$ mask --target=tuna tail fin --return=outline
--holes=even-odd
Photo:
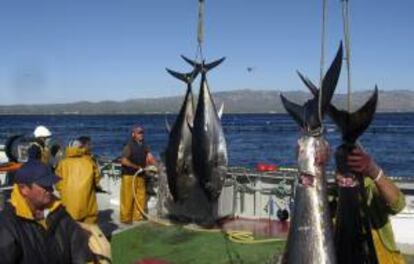
[[[318,96],[319,88],[308,78],[301,74],[301,72],[297,71],[297,73],[300,78],[307,88],[309,89],[313,96]]]
[[[348,112],[343,110],[339,110],[332,106],[329,110],[329,114],[334,122],[340,129],[342,133],[342,137],[344,141],[351,143],[355,143],[356,141],[363,133],[368,127],[373,119],[376,109],[378,98],[378,89],[375,85],[375,89],[373,94],[367,102],[363,106],[353,113]]]
[[[310,79],[306,77],[298,71],[297,72],[297,73],[302,81],[305,85],[310,91],[314,96],[318,96],[319,90],[319,89]],[[339,111],[333,104],[329,104],[327,108],[327,112],[330,116],[332,112]]]
[[[291,102],[287,99],[281,94],[280,95],[281,99],[284,107],[286,110],[293,118],[299,125],[299,126],[303,128],[304,126],[304,121],[303,116],[304,110],[304,106],[299,105],[292,102]]]
[[[201,63],[199,63],[186,57],[183,55],[180,56],[184,59],[184,60],[195,68],[198,69],[203,72],[207,72],[214,68],[220,64],[225,60],[225,57],[223,57],[210,63],[207,63],[207,65],[204,61]]]
[[[343,52],[342,43],[341,41],[336,55],[334,60],[325,75],[323,79],[321,87],[322,93],[322,98],[320,98],[322,107],[321,112],[323,117],[326,110],[329,106],[331,101],[337,84],[339,79],[339,76],[341,71],[343,56]]]
[[[174,77],[184,82],[188,85],[192,83],[197,76],[199,72],[199,70],[196,66],[193,71],[189,73],[180,73],[166,68],[166,71],[172,75]]]
[[[282,102],[286,110],[301,127],[307,130],[313,131],[321,127],[322,119],[320,121],[318,107],[319,109],[319,100],[321,100],[321,110],[322,118],[329,106],[335,90],[340,74],[342,63],[342,42],[339,47],[335,58],[324,77],[322,84],[322,93],[319,93],[317,87],[310,81],[299,73],[299,77],[304,81],[305,85],[310,89],[314,96],[314,98],[308,101],[302,106],[291,102],[281,95]]]

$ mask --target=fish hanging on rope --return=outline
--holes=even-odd
[[[193,139],[192,144],[194,169],[201,185],[210,201],[217,202],[221,192],[227,172],[228,160],[227,151],[227,147],[223,129],[221,122],[220,117],[208,86],[206,74],[210,70],[222,63],[225,57],[207,64],[203,61],[202,63],[197,63],[183,56],[181,57],[201,72],[200,92],[198,99],[197,107],[192,128],[192,133]]]
[[[321,88],[322,92],[310,99],[303,106],[290,102],[281,94],[282,103],[287,111],[299,125],[303,133],[298,142],[298,149],[297,153],[298,165],[298,182],[295,187],[294,202],[294,207],[285,252],[281,263],[336,263],[332,220],[329,209],[326,179],[325,172],[325,167],[328,161],[330,151],[328,142],[324,138],[323,133],[322,118],[328,107],[332,98],[339,78],[342,62],[342,43],[338,50],[335,58],[323,79]]]

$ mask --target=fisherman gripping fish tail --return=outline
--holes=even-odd
[[[376,86],[374,92],[364,105],[356,111],[352,113],[342,110],[338,110],[335,106],[331,105],[328,112],[332,119],[340,129],[342,136],[342,144],[337,148],[335,156],[337,168],[338,196],[338,202],[335,232],[335,241],[339,263],[405,263],[395,244],[393,233],[389,219],[389,214],[395,214],[402,210],[405,205],[405,199],[403,194],[393,182],[387,178],[383,171],[365,151],[362,146],[357,140],[369,126],[374,117],[378,99],[378,90]]]
[[[335,252],[332,219],[329,210],[325,171],[325,167],[329,157],[329,145],[323,136],[322,118],[332,98],[339,78],[342,62],[342,45],[341,43],[334,60],[323,79],[322,84],[321,92],[308,101],[302,106],[291,102],[281,95],[282,102],[286,110],[299,125],[303,133],[301,137],[298,141],[298,152],[297,150],[299,175],[298,176],[298,183],[295,188],[293,212],[285,252],[282,258],[282,263],[336,263],[336,256]]]
[[[327,108],[327,113],[338,127],[342,136],[342,144],[336,148],[335,156],[337,171],[338,194],[335,224],[335,244],[338,263],[406,263],[396,246],[390,221],[388,216],[399,212],[405,207],[405,197],[396,185],[389,179],[375,161],[363,148],[358,139],[365,131],[373,120],[378,100],[378,88],[375,87],[374,92],[364,105],[352,113],[344,110],[340,110],[331,103]],[[299,76],[314,96],[318,96],[319,90],[310,80],[298,72]]]

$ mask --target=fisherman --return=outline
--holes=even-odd
[[[81,143],[81,147],[85,149],[85,153],[91,155],[91,145],[92,147],[91,138],[88,136],[81,136],[76,139]]]
[[[101,176],[95,162],[90,157],[90,156],[82,146],[81,142],[77,140],[73,140],[66,149],[66,157],[60,161],[56,169],[56,174],[63,179],[56,185],[56,188],[60,194],[62,201],[70,215],[77,221],[92,224],[97,224],[98,208],[96,194],[96,188],[100,189],[99,184]]]
[[[28,150],[29,159],[34,159],[41,160],[44,164],[49,165],[50,157],[49,143],[52,135],[51,131],[46,127],[42,125],[38,125],[35,129],[33,133],[35,139],[31,145]]]
[[[130,224],[134,221],[139,221],[143,219],[143,214],[145,210],[147,198],[146,195],[146,188],[144,174],[145,176],[145,169],[147,165],[155,165],[156,161],[153,155],[150,153],[149,148],[144,142],[144,129],[139,125],[134,125],[131,130],[131,137],[123,149],[121,158],[122,170],[121,192],[120,197],[120,221],[126,224]]]
[[[403,194],[395,184],[387,177],[382,168],[378,166],[374,159],[358,146],[350,152],[347,157],[347,163],[351,171],[361,175],[365,175],[364,182],[367,195],[368,214],[372,225],[372,235],[377,256],[379,263],[405,263],[403,258],[396,245],[391,224],[389,218],[390,215],[394,215],[400,212],[405,206],[405,198]],[[357,182],[351,178],[347,178],[337,172],[337,179],[338,185],[342,187],[352,186]]]
[[[93,162],[98,169],[98,173],[100,173],[100,171],[97,160],[93,154],[92,151],[92,141],[91,137],[87,136],[81,136],[76,139],[81,143],[81,149],[82,147],[85,151],[85,156],[89,158],[90,158],[91,162]],[[97,184],[96,187],[96,191],[99,192],[105,192],[102,188],[100,184]]]
[[[54,174],[50,168],[37,160],[30,160],[21,167],[16,173],[10,201],[6,205],[4,210],[0,212],[0,254],[1,258],[0,262],[4,264],[10,264],[19,263],[23,264],[40,263],[85,263],[93,261],[93,255],[88,245],[89,239],[88,233],[81,228],[69,215],[62,204],[53,194],[53,186],[61,179]]]

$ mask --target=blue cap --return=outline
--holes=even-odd
[[[38,160],[30,160],[21,167],[21,168],[16,171],[15,178],[15,182],[17,183],[30,184],[35,183],[39,185],[48,187],[52,186],[58,182],[61,178],[54,174],[51,168],[47,166]]]

